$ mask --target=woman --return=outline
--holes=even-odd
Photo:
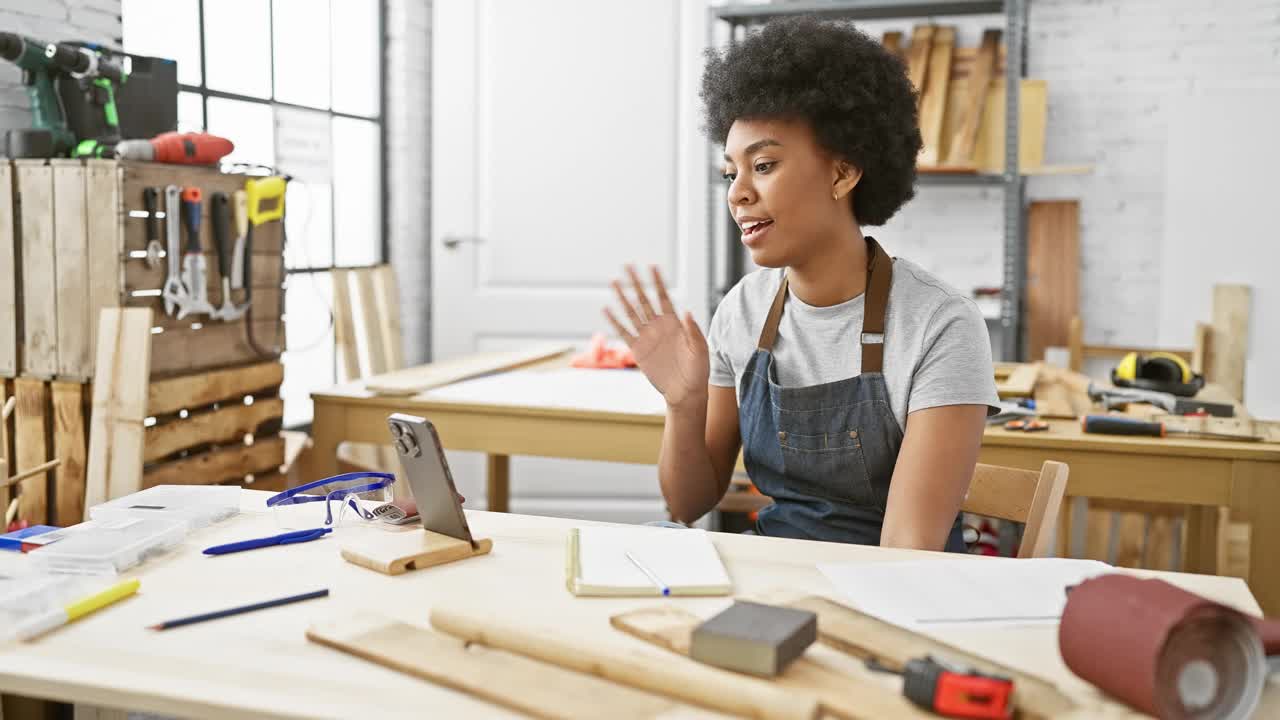
[[[689,313],[679,318],[656,269],[652,272],[656,298],[650,300],[636,272],[628,267],[634,298],[613,282],[626,322],[606,308],[605,315],[634,352],[638,365],[667,401],[667,417],[659,466],[661,488],[673,518],[689,523],[714,508],[726,491],[740,447],[750,479],[776,503],[760,512],[756,531],[765,535],[935,550],[963,551],[958,514],[976,462],[986,416],[997,402],[986,323],[974,302],[910,261],[890,259],[862,226],[884,224],[914,193],[915,161],[922,144],[917,127],[916,97],[901,62],[864,34],[846,25],[794,18],[773,23],[722,53],[711,52],[701,84],[708,133],[723,143],[728,205],[755,263],[764,268],[741,279],[721,301],[705,338]]]

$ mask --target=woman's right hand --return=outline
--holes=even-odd
[[[628,265],[626,271],[633,285],[636,296],[634,303],[627,296],[621,283],[616,280],[611,284],[630,323],[630,327],[619,320],[608,307],[603,311],[615,330],[633,352],[639,368],[672,408],[691,407],[699,402],[705,408],[709,375],[709,355],[707,341],[689,312],[678,315],[670,299],[658,268],[654,266],[652,271],[659,311],[655,311],[634,268]]]

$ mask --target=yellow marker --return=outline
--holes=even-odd
[[[140,585],[140,581],[135,579],[122,582],[98,593],[75,602],[60,609],[51,610],[26,622],[16,633],[19,639],[29,640],[39,636],[53,629],[72,622],[136,593]]]

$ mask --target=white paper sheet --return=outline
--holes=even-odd
[[[1050,558],[1042,559],[987,558],[982,560],[909,561],[866,564],[823,564],[818,567],[853,607],[892,623],[913,629],[979,623],[988,626],[1055,623],[1060,619],[1066,600],[1066,588],[1088,578],[1115,571],[1114,567],[1098,561]]]
[[[597,587],[653,589],[653,583],[625,554],[629,551],[667,586],[673,589],[730,587],[730,579],[714,545],[706,532],[698,529],[675,529],[644,527],[583,527],[578,529],[579,543],[580,580],[583,585]]]
[[[633,414],[664,414],[666,402],[639,370],[602,370],[565,368],[553,370],[515,370],[457,383],[427,391],[419,396],[424,399],[499,405],[563,408]]]

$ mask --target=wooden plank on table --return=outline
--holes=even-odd
[[[85,516],[86,463],[88,448],[85,420],[84,390],[86,386],[80,383],[56,381],[51,383],[53,422],[53,442],[54,456],[61,461],[55,473],[55,479],[53,525],[66,526],[81,522]]]
[[[1212,336],[1207,350],[1205,379],[1223,387],[1230,397],[1236,400],[1244,400],[1245,362],[1249,343],[1248,335],[1251,300],[1251,288],[1246,285],[1216,284],[1213,293]]]
[[[147,414],[153,416],[165,415],[184,409],[192,410],[226,400],[237,400],[241,397],[276,388],[282,384],[284,371],[282,363],[271,361],[247,366],[155,381],[148,387]]]
[[[14,420],[15,461],[13,473],[18,474],[44,464],[50,460],[49,427],[51,422],[48,384],[38,378],[21,377],[14,380],[16,402]],[[52,481],[51,473],[43,472],[24,481],[18,487],[19,517],[33,524],[49,523],[49,494]]]
[[[896,57],[902,58],[904,53],[902,45],[903,33],[900,31],[886,31],[883,35],[882,40],[882,44],[887,51]]]
[[[1092,410],[1092,403],[1088,394],[1088,388],[1091,382],[1087,376],[1069,370],[1041,364],[1033,393],[1036,404],[1036,414],[1042,418],[1074,419],[1087,414]]]
[[[58,377],[66,379],[85,381],[91,377],[91,347],[92,331],[89,326],[97,318],[89,314],[89,266],[86,204],[86,168],[80,160],[52,160],[51,164],[53,176],[54,200],[54,236],[56,269],[57,323],[56,332]],[[113,268],[109,266],[101,269],[108,272]]]
[[[154,376],[161,377],[265,360],[249,343],[246,323],[241,322],[232,324],[212,323],[204,325],[198,330],[164,332],[153,336],[151,369]],[[284,345],[283,325],[278,319],[254,321],[252,326],[258,345],[267,350]]]
[[[236,404],[210,411],[192,414],[186,418],[158,424],[145,429],[144,462],[151,463],[181,450],[208,444],[221,445],[243,440],[246,435],[253,434],[263,423],[283,417],[283,399],[276,397],[257,400],[252,405]]]
[[[998,395],[1001,399],[1012,398],[1027,398],[1033,396],[1037,378],[1039,373],[1039,365],[1030,363],[994,363],[994,370]]]
[[[0,378],[17,376],[19,368],[19,357],[20,307],[18,293],[18,269],[15,243],[13,209],[13,183],[12,166],[8,161],[0,160]],[[0,455],[4,454],[0,448]]]
[[[332,270],[335,347],[337,355],[339,382],[347,382],[361,377],[360,365],[355,328],[355,318],[350,289],[351,272],[346,270]]]
[[[89,366],[87,376],[91,378],[96,357],[98,320],[103,309],[119,307],[122,301],[124,266],[122,259],[123,213],[121,205],[121,175],[118,162],[107,160],[87,160],[86,165],[86,235],[89,273],[87,287]]]
[[[165,484],[205,485],[241,479],[250,474],[278,472],[284,461],[285,440],[279,435],[265,438],[259,438],[251,445],[231,445],[201,453],[192,456],[147,467],[143,474],[142,487],[148,487]]]
[[[863,679],[830,667],[808,656],[800,656],[775,678],[759,678],[758,682],[790,689],[818,697],[825,715],[851,720],[877,720],[881,718],[934,718],[938,717],[916,706],[900,693],[880,684]],[[704,620],[686,609],[670,606],[662,606],[631,611],[612,616],[610,622],[613,627],[649,643],[687,657],[690,652],[693,631]]]
[[[500,706],[541,718],[596,718],[607,707],[609,717],[656,718],[685,706],[678,702],[515,654],[470,644],[456,638],[369,613],[361,613],[338,622],[313,626],[306,633],[307,639],[391,669],[465,693]]]
[[[85,506],[89,507],[142,489],[143,444],[151,355],[151,311],[144,309],[104,309],[100,315],[96,357],[86,478]]]
[[[409,396],[430,389],[495,372],[515,369],[565,354],[571,350],[573,346],[562,343],[544,343],[517,350],[480,353],[406,369],[367,379],[365,387],[370,391],[380,395]]]
[[[1026,328],[1029,358],[1034,361],[1043,361],[1045,348],[1068,346],[1071,319],[1079,314],[1079,202],[1075,200],[1031,201],[1027,217]]]
[[[929,62],[930,52],[936,27],[929,25],[922,25],[913,28],[911,43],[907,50],[907,57],[908,75],[913,87],[923,96]]]
[[[21,283],[23,322],[23,365],[19,370],[25,375],[48,379],[57,375],[57,309],[53,179],[52,168],[43,161],[20,160],[14,162],[16,191],[20,200],[19,217],[21,256]]]
[[[356,339],[368,361],[368,365],[366,375],[378,375],[401,368],[393,368],[388,365],[384,340],[382,336],[383,324],[378,312],[378,304],[371,269],[354,271],[359,314],[356,318]]]
[[[1019,96],[1019,166],[1023,172],[1034,172],[1044,165],[1045,130],[1047,121],[1047,84],[1045,80],[1027,78],[1021,81]],[[974,164],[980,172],[995,173],[1004,173],[1005,155],[1005,126],[1006,112],[1005,81],[1001,78],[994,81],[988,94],[974,154]]]
[[[861,659],[875,659],[891,669],[900,671],[909,660],[932,654],[987,672],[1012,678],[1016,687],[1015,702],[1019,716],[1026,718],[1048,718],[1064,715],[1078,708],[1076,702],[1051,683],[1035,675],[998,663],[956,647],[883,621],[822,597],[812,596],[786,603],[791,607],[817,613],[819,641]]]
[[[383,352],[386,362],[386,372],[404,368],[403,342],[399,311],[400,307],[398,287],[393,268],[389,265],[380,265],[372,270],[373,289],[383,348]]]
[[[955,27],[944,26],[936,28],[929,54],[928,69],[920,105],[919,123],[923,144],[918,163],[921,167],[939,166],[942,140],[942,127],[950,78],[950,69],[955,42]]]
[[[986,102],[986,97],[995,68],[1001,32],[1000,30],[986,30],[983,34],[980,48],[969,75],[966,94],[959,109],[959,126],[952,135],[947,151],[946,164],[952,166],[972,166],[977,136]]]

